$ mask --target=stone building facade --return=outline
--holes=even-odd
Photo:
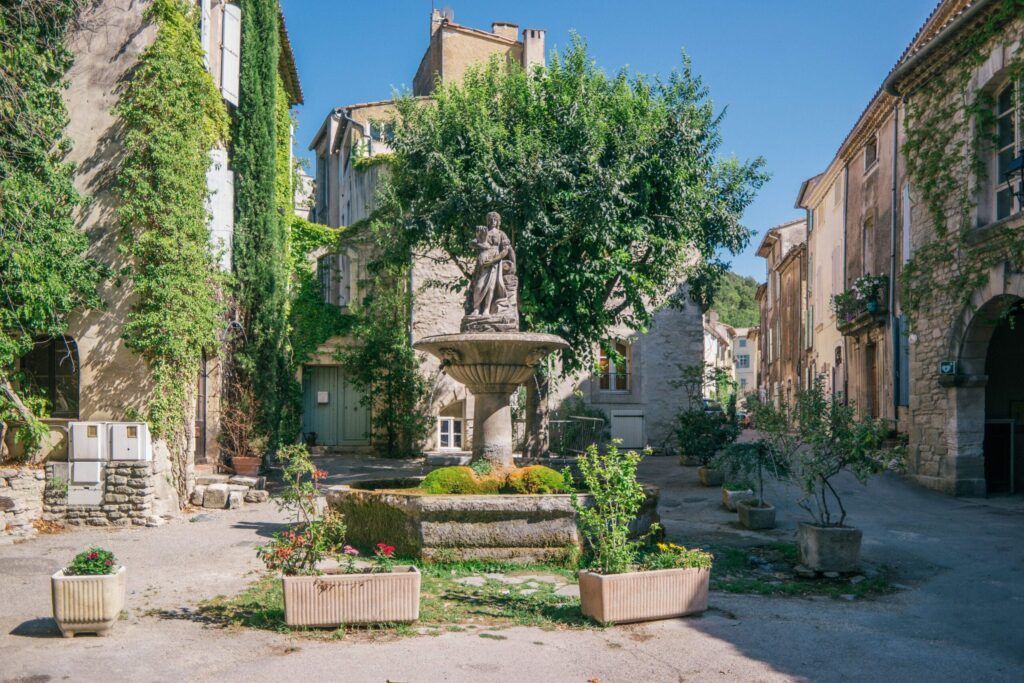
[[[671,446],[672,428],[682,392],[671,384],[679,375],[678,365],[699,364],[702,357],[702,328],[700,307],[689,303],[681,309],[666,307],[658,311],[645,335],[624,327],[611,332],[623,367],[603,356],[594,370],[553,384],[549,394],[554,408],[574,395],[606,415],[610,433],[631,447]],[[367,218],[373,210],[378,179],[387,167],[372,160],[390,152],[387,121],[395,112],[389,100],[350,105],[332,110],[309,144],[316,157],[315,200],[309,219],[332,227],[349,226]],[[430,23],[430,40],[413,81],[413,95],[428,97],[437,82],[458,82],[469,67],[499,55],[527,67],[544,64],[544,31],[502,22],[493,23],[490,32],[455,24],[450,14],[433,11]],[[350,450],[370,447],[369,416],[357,413],[361,397],[345,382],[333,353],[352,339],[333,338],[324,343],[302,369],[306,405],[315,409],[304,413],[304,433],[316,432],[320,444]],[[454,264],[445,263],[438,253],[413,258],[409,284],[416,296],[410,322],[411,341],[458,330],[463,311],[462,295],[437,287],[436,282],[454,282],[463,276]],[[421,367],[431,386],[431,410],[437,417],[437,428],[424,446],[428,450],[465,451],[471,449],[473,398],[462,385],[440,372],[438,360],[426,356]],[[315,252],[319,271],[325,273],[325,300],[343,307],[358,297],[358,283],[365,271],[367,253],[355,238],[338,253]],[[340,396],[334,411],[317,409],[316,397],[332,390]],[[326,421],[335,442],[321,439]]]

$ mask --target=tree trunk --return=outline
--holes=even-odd
[[[10,402],[26,424],[31,424],[38,421],[38,420],[22,401],[13,388],[8,377],[5,374],[0,380],[0,389],[9,402]],[[2,441],[2,437],[6,436],[7,424],[4,422],[4,428],[0,435],[0,455],[6,456],[6,448]],[[36,453],[31,454],[30,464],[38,464],[37,459],[42,452],[42,448]]]
[[[549,450],[549,404],[548,399],[550,388],[550,379],[535,374],[535,378],[526,383],[526,395],[525,416],[526,420],[524,452],[524,457],[537,458],[546,456]]]
[[[8,456],[5,438],[8,428],[6,421],[0,420],[0,464],[6,461]]]

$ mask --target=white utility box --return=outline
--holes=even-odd
[[[110,423],[111,443],[111,458],[116,461],[134,461],[147,462],[151,460],[151,447],[147,423],[139,422]]]
[[[101,505],[103,502],[103,490],[102,486],[88,486],[70,485],[68,490],[67,505],[72,506],[81,506],[85,505],[92,506]]]
[[[75,461],[81,460],[104,461],[109,459],[109,431],[105,422],[72,422],[68,424],[70,447],[70,460]]]
[[[82,485],[97,485],[101,482],[103,470],[105,465],[102,461],[75,461],[71,463],[71,484]]]

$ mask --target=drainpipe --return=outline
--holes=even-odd
[[[899,387],[900,383],[899,368],[900,341],[899,337],[903,330],[897,331],[897,320],[895,310],[895,296],[897,216],[897,177],[899,146],[898,124],[899,116],[899,100],[893,104],[893,128],[891,198],[890,264],[888,301],[889,313],[889,328],[892,341],[892,352],[891,356],[892,370],[892,399],[894,422],[898,422],[899,414]]]
[[[844,196],[843,201],[843,233],[842,256],[842,281],[844,292],[847,286],[847,248],[848,226],[848,214],[849,202],[848,198],[849,182],[849,167],[847,162],[843,169]],[[843,335],[843,402],[849,404],[848,386],[850,361],[847,335]]]

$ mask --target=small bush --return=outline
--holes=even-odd
[[[93,547],[88,550],[78,554],[64,570],[65,575],[72,576],[98,575],[113,574],[118,570],[118,562],[112,552],[97,547]]]
[[[538,494],[565,493],[571,490],[563,474],[552,469],[541,465],[522,467],[508,474],[506,485],[510,492],[522,494]]]
[[[641,566],[648,570],[679,568],[698,568],[711,569],[715,557],[710,553],[700,549],[691,549],[672,543],[658,543],[655,550],[646,554],[642,557]]]
[[[499,492],[500,482],[491,478],[479,478],[470,467],[460,466],[438,468],[429,473],[423,481],[420,487],[428,493],[437,494],[494,494]]]

